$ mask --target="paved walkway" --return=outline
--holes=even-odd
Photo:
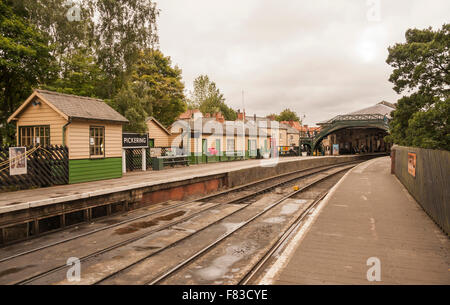
[[[309,231],[299,232],[294,239],[298,242],[290,244],[263,280],[263,283],[288,284],[369,284],[373,283],[390,284],[450,284],[450,239],[438,228],[390,171],[390,157],[383,157],[366,162],[358,166],[346,175],[322,204],[317,208],[316,215],[311,221]],[[379,258],[381,267],[381,282],[368,282],[366,273],[373,265],[367,266],[367,260],[372,257]],[[277,270],[277,265],[282,267]]]
[[[250,160],[212,163],[208,164],[192,165],[188,167],[181,167],[165,169],[161,171],[154,171],[150,170],[145,172],[139,171],[125,174],[122,178],[58,186],[12,192],[0,193],[0,213],[4,213],[16,210],[45,205],[95,196],[126,190],[160,184],[163,183],[185,180],[203,176],[219,174],[242,169],[260,166],[262,163],[273,162],[275,159],[261,160]],[[279,158],[277,162],[285,162],[310,159],[315,158],[328,158],[323,156],[309,157],[287,157]]]

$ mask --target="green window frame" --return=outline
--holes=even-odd
[[[105,127],[103,126],[90,126],[89,133],[89,151],[90,157],[105,157]]]

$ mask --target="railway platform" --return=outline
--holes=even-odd
[[[390,171],[390,157],[382,157],[365,162],[357,166],[346,174],[309,217],[260,282],[262,284],[439,284],[450,285],[450,244],[448,238],[430,218]]]
[[[189,200],[196,197],[251,183],[257,180],[268,178],[294,171],[349,162],[357,162],[380,156],[372,154],[362,155],[328,156],[312,157],[287,157],[276,159],[253,160],[213,163],[166,169],[161,171],[144,171],[125,174],[122,178],[107,180],[97,181],[4,193],[0,194],[0,244],[5,244],[35,236],[55,230],[69,227],[82,222],[89,222],[100,217],[107,216],[173,200]]]
[[[74,184],[10,192],[0,193],[0,213],[31,208],[37,206],[86,198],[116,192],[123,190],[166,183],[185,180],[208,175],[212,175],[256,167],[261,164],[261,160],[247,160],[243,161],[223,162],[195,165],[184,167],[169,168],[162,171],[138,171],[126,173],[122,178],[87,182]],[[322,158],[323,157],[289,157],[285,158],[279,158],[279,163],[302,160]]]

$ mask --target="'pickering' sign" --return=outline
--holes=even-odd
[[[122,136],[122,147],[125,148],[148,148],[148,134],[143,135],[136,133],[123,133]]]

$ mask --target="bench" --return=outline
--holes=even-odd
[[[165,156],[153,158],[155,160],[151,162],[156,164],[153,167],[154,170],[160,170],[167,166],[169,166],[173,167],[177,165],[189,166],[189,160],[188,156],[184,155],[182,156]]]

